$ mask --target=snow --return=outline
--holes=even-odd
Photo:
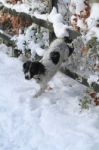
[[[9,8],[14,9],[18,12],[22,12],[29,13],[30,6],[27,4],[26,3],[22,4],[18,3],[15,5],[7,3],[6,4],[6,0],[0,0],[0,3],[1,1],[3,5]]]
[[[31,51],[32,58],[34,58],[36,53],[40,56],[44,56],[43,55],[45,51],[45,49],[40,48],[40,41],[39,44],[34,42],[34,41],[33,37],[35,33],[34,32],[31,28],[33,27],[31,25],[31,27],[27,29],[25,34],[19,34],[19,36],[13,36],[12,39],[13,40],[16,42],[17,47],[21,52],[22,50],[23,55],[24,54],[26,50],[30,49]]]
[[[64,24],[63,20],[63,16],[59,13],[57,13],[57,11],[55,7],[54,6],[51,12],[48,17],[48,20],[52,23],[53,23],[54,32],[57,38],[59,38],[68,37],[69,35],[69,34],[67,30],[69,27],[65,24]]]
[[[82,10],[84,10],[85,7],[84,0],[71,0],[70,10],[72,13],[73,14],[78,14],[79,15]]]
[[[30,6],[26,3],[22,4],[18,4],[18,3],[15,5],[8,4],[4,2],[1,0],[1,1],[4,5],[5,6],[9,8],[14,9],[18,12],[24,12],[31,15],[31,16],[35,16],[36,18],[50,21],[53,25],[54,31],[57,38],[59,38],[68,37],[69,35],[68,31],[66,30],[69,28],[65,23],[64,25],[64,20],[62,15],[59,13],[57,13],[57,11],[55,7],[54,6],[50,14],[48,15],[49,14],[44,14],[42,15],[35,11],[36,12],[32,13],[30,11]]]
[[[30,6],[26,4],[15,4],[17,5],[13,5],[11,8],[16,10],[18,12],[24,12],[28,14],[30,12],[29,9],[30,11]]]
[[[35,48],[36,52],[38,55],[39,56],[43,56],[45,51],[45,50],[41,48],[39,46]]]
[[[99,77],[98,76],[94,74],[95,75],[90,75],[90,77],[88,79],[88,83],[91,85],[92,82],[96,82],[97,84]]]
[[[23,51],[24,51],[24,47],[25,47],[24,43],[25,43],[24,35],[22,34],[21,33],[18,37],[16,36],[11,39],[13,40],[17,40],[16,43],[16,44],[18,48],[19,49]]]
[[[88,32],[86,36],[87,38],[96,37],[97,37],[98,42],[99,40],[99,31],[98,27],[92,27],[90,31]],[[90,36],[90,35],[91,35],[92,36]],[[89,37],[88,37],[88,36],[89,36]]]
[[[96,26],[97,23],[99,19],[99,12],[98,14],[99,10],[99,4],[97,3],[93,3],[91,10],[91,12],[90,16],[87,20],[87,24],[88,24],[89,31],[86,36],[88,40],[89,39],[92,37],[97,37],[97,38],[99,42],[99,28],[97,27]]]
[[[1,3],[5,6],[9,8],[14,9],[18,12],[22,12],[33,15],[33,12],[37,10],[36,9],[40,8],[39,9],[39,11],[41,7],[44,7],[43,3],[39,3],[40,1],[39,2],[34,0],[23,0],[23,3],[18,2],[14,5],[6,2],[8,1],[6,0],[0,0]]]
[[[99,3],[93,3],[91,10],[91,15],[90,16],[91,18],[95,18],[95,20],[98,20],[99,18]]]
[[[86,88],[75,81],[58,72],[55,76],[50,82],[49,84],[53,89],[49,91],[47,89],[39,98],[33,98],[33,96],[38,89],[39,89],[39,85],[36,84],[35,80],[28,81],[24,79],[24,75],[22,69],[22,63],[19,59],[15,58],[8,57],[4,52],[5,47],[1,46],[0,49],[0,149],[3,150],[74,150],[99,150],[99,107],[94,107],[87,110],[82,110],[79,104],[84,92],[85,92]]]
[[[84,0],[76,0],[76,14],[80,14],[81,11],[84,10],[85,7]]]
[[[59,38],[68,37],[69,35],[68,30],[67,32],[68,26],[63,24],[64,23],[55,23],[54,25],[53,23],[54,31],[54,32],[57,38]]]
[[[48,15],[48,20],[53,23],[58,22],[63,22],[63,16],[61,14],[57,13],[57,11],[55,7],[53,7],[53,8],[49,16]]]
[[[99,10],[99,4],[97,3],[93,3],[91,10],[91,12],[90,16],[87,20],[88,28],[90,29],[95,26],[97,22],[99,19],[99,12],[98,14]]]
[[[34,16],[39,19],[46,20],[47,20],[48,14],[40,14],[36,12],[34,12],[33,16]]]
[[[33,79],[29,81],[25,80],[22,68],[23,63],[20,59],[16,58],[8,57],[7,54],[8,48],[2,44],[0,46],[0,150],[99,150],[99,106],[96,107],[94,106],[89,107],[89,109],[82,109],[80,105],[87,88],[83,86],[63,74],[58,72],[49,83],[49,86],[52,87],[52,91],[47,89],[41,96],[37,98],[32,98],[39,89],[39,85]],[[64,24],[63,16],[57,12],[54,7],[49,16],[47,15],[39,15],[37,12],[35,13],[36,17],[46,20],[47,19],[53,23],[54,31],[57,37],[61,38],[65,36],[69,36],[69,33],[67,32],[68,26]],[[23,52],[25,48],[24,42],[26,41],[31,50],[33,56],[35,52],[40,56],[43,56],[44,52],[44,49],[40,48],[40,45],[34,42],[31,36],[34,36],[34,31],[27,30],[26,35],[19,34],[19,37],[14,37],[17,42],[17,46]],[[88,40],[91,34],[99,37],[99,29],[93,26],[98,17],[98,6],[96,10],[95,7],[92,10],[93,14],[89,22],[89,29],[92,28],[86,36]],[[1,0],[7,7],[11,7],[19,11],[23,11],[29,13],[30,6],[26,3],[27,4],[17,4],[16,6],[5,4],[6,0]],[[84,6],[80,4],[83,2],[77,0],[77,10],[78,15],[80,10],[82,10]],[[97,76],[91,74],[88,80],[89,84],[90,83],[97,80]],[[78,26],[83,26],[79,19]],[[94,24],[90,23],[94,17]],[[63,1],[68,2],[68,0]],[[71,0],[74,2],[76,0]],[[33,7],[35,8],[35,3]],[[81,42],[78,43],[81,44]]]
[[[83,21],[82,19],[78,19],[77,24],[77,26],[84,30],[86,30],[86,25]]]

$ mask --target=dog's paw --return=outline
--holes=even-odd
[[[41,95],[36,94],[32,96],[34,97],[32,98],[36,98],[40,96]]]
[[[49,91],[54,89],[52,87],[48,85],[46,90]]]
[[[35,98],[39,97],[42,93],[42,91],[40,90],[32,97]]]

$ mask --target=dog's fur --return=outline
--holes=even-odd
[[[30,80],[32,78],[36,79],[37,83],[39,83],[41,88],[40,89],[36,95],[35,96],[35,97],[40,95],[43,92],[47,85],[48,81],[52,80],[51,79],[59,69],[63,61],[67,60],[68,58],[72,53],[74,49],[69,47],[66,42],[66,39],[57,39],[55,40],[54,40],[51,44],[49,48],[45,53],[43,57],[39,62],[37,61],[33,62],[31,61],[27,61],[27,62],[23,64],[23,68],[25,76],[26,79]]]

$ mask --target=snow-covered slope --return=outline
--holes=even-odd
[[[26,81],[23,74],[22,69],[22,62],[15,58],[10,58],[5,54],[0,50],[0,150],[98,150],[99,148],[99,107],[95,108],[91,108],[88,110],[81,110],[79,105],[79,101],[83,94],[83,90],[84,92],[86,88],[71,79],[62,74],[58,72],[56,76],[52,80],[49,84],[53,87],[53,90],[47,91],[37,98],[33,99],[33,95],[39,87],[34,80],[30,81]]]

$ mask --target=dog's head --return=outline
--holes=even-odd
[[[45,73],[45,68],[43,64],[37,61],[31,62],[33,61],[28,61],[24,63],[23,66],[23,71],[25,75],[25,79],[29,80],[33,78],[38,79],[36,80],[40,80],[40,75],[46,74]]]

